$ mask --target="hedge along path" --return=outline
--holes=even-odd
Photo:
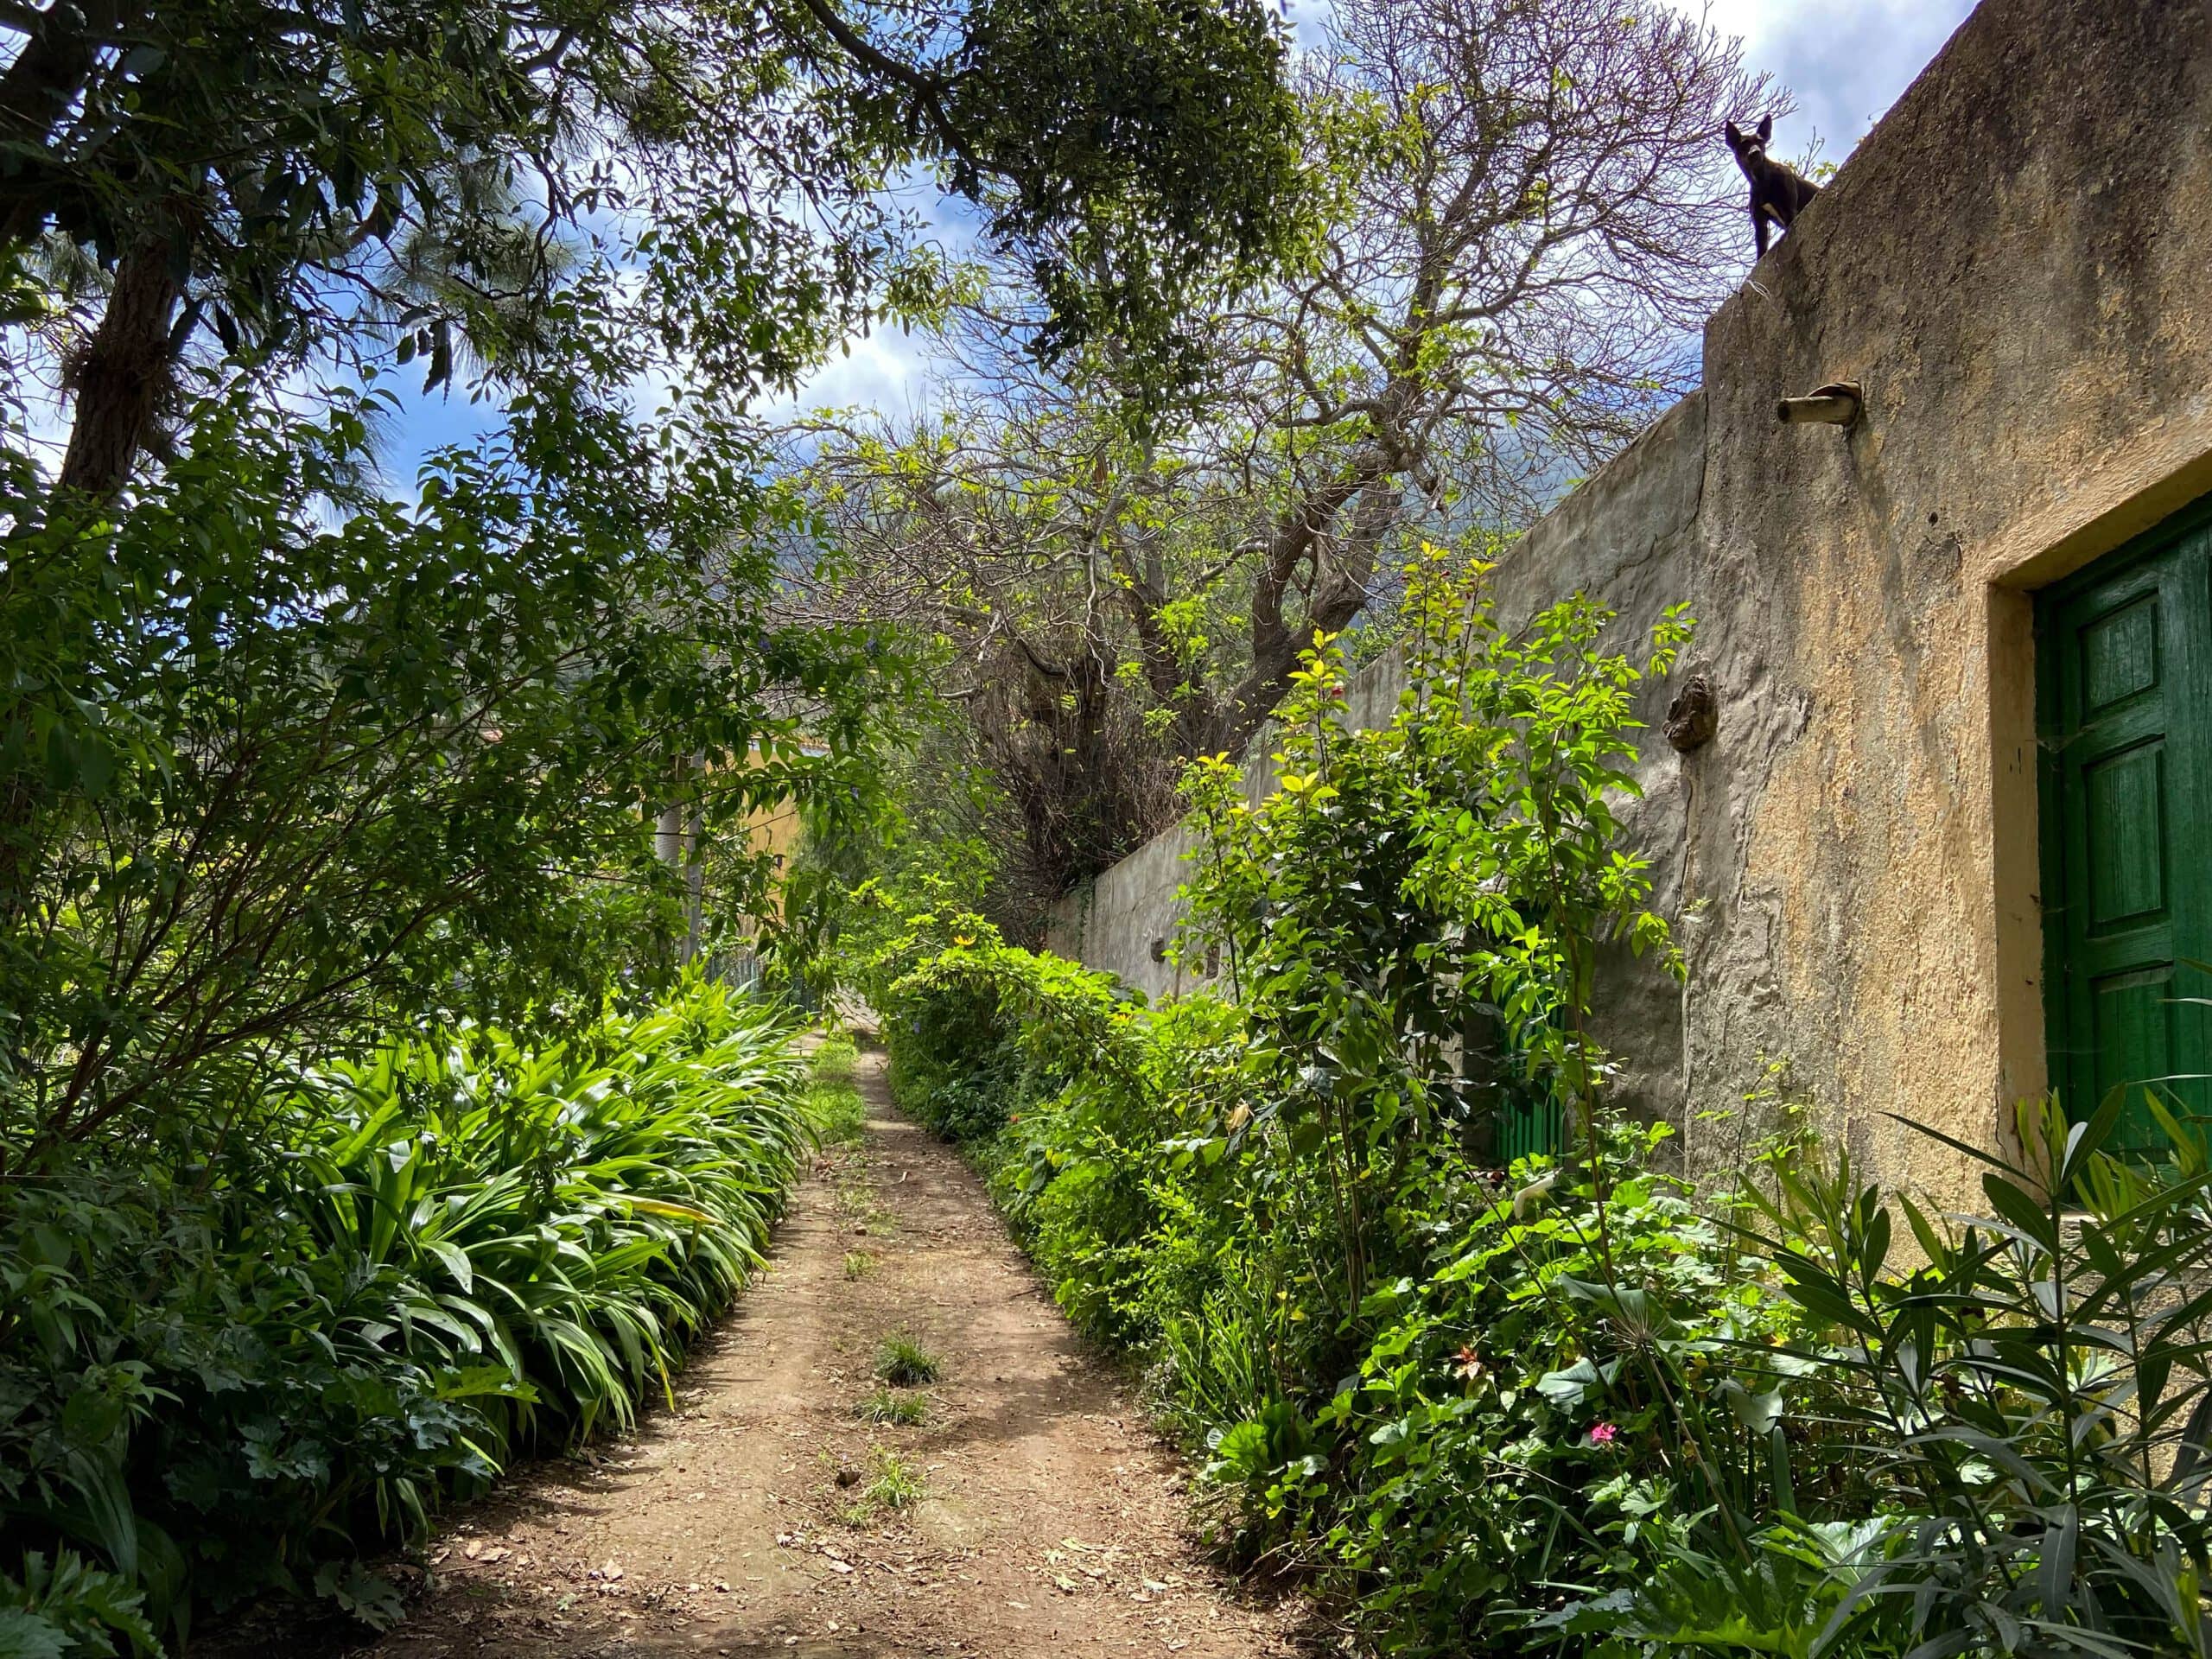
[[[394,1659],[449,1656],[796,1655],[818,1659],[969,1654],[982,1658],[1174,1652],[1201,1659],[1254,1659],[1299,1650],[1296,1605],[1249,1599],[1206,1564],[1188,1533],[1181,1467],[1149,1430],[1133,1390],[1077,1338],[1007,1235],[980,1181],[957,1156],[891,1109],[879,1055],[867,1053],[855,1073],[869,1109],[865,1141],[819,1159],[777,1235],[771,1267],[677,1379],[677,1408],[649,1412],[635,1436],[600,1446],[596,1465],[569,1460],[523,1472],[495,1497],[460,1514],[430,1551],[430,1585],[406,1625],[364,1651]],[[859,1402],[876,1391],[874,1344],[892,1331],[911,1334],[944,1361],[921,1427],[874,1426],[859,1416]],[[926,1480],[926,1496],[862,1529],[839,1518],[872,1480],[871,1446],[887,1447]]]

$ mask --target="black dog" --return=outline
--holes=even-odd
[[[1770,159],[1765,148],[1772,135],[1772,117],[1761,119],[1754,133],[1746,133],[1732,121],[1726,123],[1725,136],[1740,168],[1750,181],[1750,207],[1758,255],[1763,257],[1769,247],[1770,222],[1787,231],[1799,213],[1821,190],[1787,165]]]

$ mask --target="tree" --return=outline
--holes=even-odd
[[[867,629],[779,622],[769,601],[809,539],[773,488],[748,406],[879,314],[924,308],[935,261],[883,187],[918,164],[981,206],[997,246],[1058,297],[1039,354],[1075,352],[1097,329],[1140,343],[1139,406],[1173,390],[1174,294],[1207,271],[1266,257],[1281,236],[1291,150],[1277,38],[1257,0],[1163,3],[1137,41],[1058,0],[889,8],[792,0],[757,7],[374,0],[59,0],[0,10],[18,47],[0,76],[0,309],[19,428],[56,413],[35,372],[55,371],[68,407],[67,451],[51,474],[28,438],[0,446],[11,491],[0,548],[0,1162],[89,1138],[160,1135],[191,1149],[252,1097],[255,1068],[434,1010],[556,1025],[610,992],[665,976],[696,912],[758,910],[758,864],[712,846],[771,798],[831,813],[862,794],[855,730],[899,666]],[[378,486],[372,436],[394,366],[420,360],[430,388],[465,374],[493,435],[433,460],[404,505]],[[690,844],[678,870],[655,860],[653,823],[671,815]]]
[[[1135,21],[1052,0],[882,9],[804,0],[740,8],[700,0],[659,7],[400,0],[95,0],[0,14],[21,43],[0,84],[0,261],[50,234],[86,251],[105,277],[65,364],[75,408],[61,486],[101,497],[119,489],[156,430],[182,353],[203,332],[246,362],[359,350],[354,325],[382,322],[382,347],[426,351],[433,385],[449,375],[457,337],[503,360],[515,356],[518,302],[556,303],[563,243],[625,215],[652,228],[619,256],[647,275],[638,298],[724,386],[786,383],[879,304],[912,299],[899,280],[905,239],[878,187],[903,166],[943,162],[949,188],[985,205],[1001,245],[1020,251],[1057,308],[1040,345],[1049,355],[1109,325],[1167,359],[1179,286],[1213,264],[1264,257],[1279,236],[1290,154],[1277,41],[1257,0],[1156,4]],[[429,240],[448,251],[436,289],[409,284],[403,246]]]
[[[1740,44],[1668,8],[1628,12],[1605,0],[1351,0],[1335,8],[1333,48],[1308,70],[1315,168],[1335,202],[1318,257],[1267,305],[1229,313],[1225,359],[1244,373],[1245,406],[1282,441],[1252,582],[1248,665],[1237,681],[1208,699],[1194,726],[1199,750],[1239,748],[1276,703],[1315,632],[1339,632],[1363,607],[1382,536],[1402,520],[1407,482],[1437,508],[1460,503],[1490,523],[1517,523],[1563,467],[1589,471],[1694,382],[1695,359],[1685,340],[1729,289],[1732,245],[1713,139],[1724,117],[1760,101],[1767,88],[1740,69]],[[1138,607],[1155,613],[1166,598],[1128,562]],[[1158,652],[1148,654],[1157,694],[1172,685]]]
[[[1053,368],[1007,349],[1041,300],[1004,276],[953,310],[935,411],[914,424],[840,420],[810,432],[823,500],[854,569],[841,594],[844,614],[902,618],[953,643],[982,751],[1018,813],[1026,850],[1008,876],[1054,893],[1102,869],[1173,819],[1177,762],[1243,748],[1274,708],[1315,632],[1339,632],[1392,585],[1399,550],[1418,537],[1484,541],[1520,526],[1573,475],[1592,469],[1691,380],[1690,332],[1732,281],[1736,254],[1719,124],[1772,96],[1740,68],[1738,44],[1664,7],[1633,15],[1602,0],[1343,0],[1326,44],[1298,68],[1310,238],[1302,257],[1267,282],[1217,296],[1203,321],[1210,396],[1174,424],[1134,430],[1122,416],[1110,352]]]
[[[241,398],[194,420],[189,443],[121,519],[53,519],[12,544],[22,618],[46,617],[49,637],[10,639],[0,657],[20,677],[60,659],[90,665],[72,718],[49,718],[10,769],[37,765],[51,794],[18,840],[17,905],[0,949],[0,998],[10,1012],[0,1107],[0,1166],[80,1140],[192,1135],[249,1109],[268,1066],[355,1038],[365,1025],[457,1011],[554,1026],[594,1014],[614,970],[657,983],[675,967],[658,942],[681,934],[682,882],[654,861],[648,827],[674,752],[706,759],[686,802],[696,823],[720,830],[770,799],[841,799],[855,784],[854,729],[871,695],[864,644],[810,630],[772,630],[729,597],[758,590],[774,546],[738,467],[744,452],[706,430],[670,431],[642,449],[627,423],[595,411],[552,411],[430,471],[418,505],[367,503],[334,524],[299,512],[355,465],[362,421],[309,422]],[[762,869],[722,906],[757,908]],[[558,446],[571,470],[550,477],[539,448]]]

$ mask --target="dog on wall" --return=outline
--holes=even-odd
[[[1798,213],[1819,194],[1821,188],[1789,166],[1771,158],[1766,150],[1772,136],[1773,121],[1770,115],[1763,118],[1749,133],[1730,120],[1725,124],[1725,137],[1750,186],[1749,206],[1758,256],[1763,257],[1768,250],[1771,226],[1788,231]]]

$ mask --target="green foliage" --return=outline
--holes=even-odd
[[[1859,1183],[1844,1155],[1770,1156],[1770,1181],[1747,1187],[1740,1213],[1755,1227],[1770,1282],[1797,1308],[1795,1338],[1774,1353],[1775,1366],[1810,1380],[1819,1402],[1776,1447],[1777,1492],[1743,1548],[1670,1550],[1643,1585],[1564,1607],[1546,1623],[1600,1656],[1672,1649],[1847,1656],[2204,1654],[2212,1642],[2203,1591],[2208,1543],[2203,1487],[2212,1408],[2203,1363],[2212,1307],[2203,1274],[2212,1235],[2205,1135],[2151,1101],[2171,1157],[2150,1170],[2107,1150],[2123,1105],[2118,1091],[2087,1119],[2069,1124],[2053,1101],[2020,1105],[2015,1159],[1949,1143],[1983,1165],[1987,1213],[1935,1220],[1907,1198]]]
[[[810,1057],[810,1070],[816,1083],[837,1086],[850,1085],[858,1058],[857,1046],[849,1035],[838,1033],[824,1037]]]
[[[1606,1062],[1582,1029],[1599,944],[1671,951],[1664,923],[1643,907],[1649,888],[1643,861],[1619,849],[1611,798],[1633,791],[1630,696],[1646,673],[1665,671],[1688,628],[1670,612],[1645,665],[1597,649],[1609,614],[1579,597],[1554,607],[1510,638],[1499,629],[1480,583],[1484,567],[1459,568],[1433,549],[1408,575],[1406,690],[1387,726],[1350,730],[1339,646],[1317,637],[1280,712],[1276,790],[1256,807],[1246,802],[1240,772],[1219,758],[1194,764],[1185,785],[1202,836],[1188,898],[1183,957],[1217,948],[1249,1028],[1247,1106],[1262,1133],[1281,1134],[1300,1180],[1319,1180],[1334,1237],[1325,1290],[1330,1323],[1357,1325],[1369,1287],[1395,1266],[1404,1243],[1386,1206],[1437,1160],[1483,1153],[1492,1118],[1510,1092],[1571,1107],[1581,1149],[1595,1156],[1597,1106]],[[1479,1067],[1452,1055],[1473,1048]]]
[[[1576,1518],[1553,1564],[1563,1569],[1609,1527],[1643,1535],[1643,1459],[1586,1441],[1601,1403],[1622,1417],[1606,1433],[1660,1439],[1655,1383],[1632,1376],[1601,1402],[1626,1361],[1613,1325],[1662,1278],[1719,1273],[1721,1237],[1688,1216],[1679,1192],[1632,1171],[1642,1145],[1599,1130],[1605,1060],[1580,1030],[1598,943],[1669,949],[1636,861],[1618,853],[1609,798],[1625,789],[1630,697],[1646,668],[1597,649],[1605,614],[1571,601],[1505,638],[1466,570],[1433,555],[1410,575],[1408,693],[1388,727],[1350,730],[1335,642],[1318,640],[1281,711],[1276,791],[1255,808],[1224,761],[1191,770],[1194,852],[1185,962],[1217,951],[1235,1004],[1193,995],[1151,1010],[1102,975],[1006,946],[969,918],[921,917],[891,947],[924,959],[887,985],[886,1031],[904,1099],[944,1132],[984,1143],[995,1190],[1079,1325],[1147,1357],[1173,1414],[1209,1447],[1226,1529],[1243,1550],[1327,1561],[1378,1619],[1406,1629],[1449,1606],[1454,1641],[1538,1582],[1537,1554],[1504,1549],[1543,1516]],[[1551,1173],[1552,1209],[1523,1221],[1484,1172],[1486,1119],[1513,1090],[1571,1102],[1584,1131],[1580,1169]],[[1487,1517],[1465,1510],[1464,1457],[1504,1429],[1558,1454],[1529,1453],[1528,1509],[1494,1491]],[[1489,1326],[1516,1357],[1507,1410],[1476,1422],[1452,1356]],[[1482,1537],[1491,1578],[1469,1578],[1435,1544],[1462,1534]],[[1710,1319],[1679,1340],[1715,1345],[1740,1334],[1735,1318]],[[1491,1040],[1479,1076],[1459,1052],[1479,1019]],[[1684,629],[1670,618],[1651,665],[1663,668]],[[1604,1364],[1590,1391],[1550,1376]],[[1600,1503],[1584,1498],[1627,1473],[1632,1484]]]
[[[1333,0],[1306,16],[1291,71],[1298,100],[1300,220],[1292,251],[1266,279],[1195,300],[1170,326],[1204,350],[1203,398],[1133,434],[1115,353],[1070,353],[1040,376],[1007,334],[1054,282],[1008,258],[947,294],[934,326],[948,369],[912,412],[829,411],[807,423],[809,480],[849,559],[825,585],[841,614],[906,616],[942,648],[941,689],[961,757],[982,761],[1001,796],[986,824],[1003,877],[988,912],[1017,942],[1034,942],[1039,916],[1176,820],[1175,777],[1189,757],[1243,751],[1287,691],[1302,646],[1367,614],[1354,649],[1384,640],[1397,566],[1423,535],[1506,540],[1685,390],[1678,340],[1739,283],[1739,257],[1713,207],[1721,118],[1783,96],[1741,68],[1741,41],[1675,10],[1594,0]],[[1215,39],[1228,62],[1248,62],[1262,38],[1241,10],[1134,1],[1103,8],[1059,0],[1027,8],[1045,73],[1025,83],[975,82],[1050,134],[1104,132],[1084,85],[1127,78],[1172,111],[1192,108],[1182,41]],[[1240,152],[1249,111],[1209,118]],[[926,809],[946,770],[930,768],[912,792]],[[995,33],[1003,9],[977,4],[968,14]],[[1108,254],[1101,289],[1116,287],[1121,266]]]
[[[1259,0],[1129,0],[1108,10],[1077,0],[975,0],[965,10],[963,60],[947,104],[953,124],[976,137],[967,156],[956,151],[955,187],[973,194],[980,180],[969,156],[999,156],[1008,184],[992,201],[1002,241],[1031,249],[1030,277],[1052,313],[1033,347],[1048,363],[1090,346],[1099,365],[1113,364],[1141,409],[1154,413],[1173,396],[1193,391],[1205,359],[1196,334],[1206,291],[1226,270],[1248,276],[1287,251],[1296,223],[1288,207],[1298,198],[1298,108],[1284,79],[1285,44],[1278,21]],[[1154,372],[1133,385],[1126,370],[1130,352]],[[1141,112],[1141,118],[1101,119],[1101,111]]]
[[[917,1388],[936,1382],[942,1375],[943,1363],[938,1356],[906,1334],[894,1333],[883,1338],[878,1344],[874,1363],[875,1374],[893,1388]]]
[[[1361,1358],[1358,1380],[1317,1414],[1348,1443],[1357,1502],[1335,1516],[1325,1557],[1364,1588],[1363,1613],[1389,1631],[1394,1649],[1437,1652],[1545,1617],[1567,1600],[1634,1587],[1656,1558],[1722,1539],[1745,1513],[1789,1511],[1796,1502],[1773,1459],[1775,1440],[1800,1389],[1765,1345],[1790,1326],[1788,1306],[1732,1269],[1729,1238],[1689,1202],[1687,1189],[1643,1166],[1661,1132],[1618,1131],[1601,1150],[1607,1186],[1555,1173],[1540,1203],[1478,1182],[1431,1211],[1434,1253],[1369,1299],[1378,1333]]]
[[[765,483],[760,431],[742,413],[765,385],[790,385],[868,318],[928,309],[943,274],[881,194],[890,175],[931,159],[1052,286],[1060,308],[1037,335],[1048,352],[1111,333],[1137,386],[1160,385],[1163,316],[1183,284],[1268,257],[1283,240],[1293,132],[1277,36],[1256,0],[1163,9],[1141,36],[1051,3],[883,11],[797,0],[741,15],[715,7],[250,4],[51,8],[22,26],[0,219],[5,401],[22,429],[56,414],[39,380],[68,385],[72,432],[58,478],[20,444],[0,456],[10,506],[0,606],[0,1005],[9,1008],[0,1158],[249,1096],[257,1069],[378,1020],[586,1018],[620,974],[655,982],[708,950],[690,876],[734,866],[714,920],[778,931],[761,863],[722,850],[764,802],[865,810],[849,755],[857,714],[890,667],[877,631],[772,623],[769,600],[810,537],[803,512]],[[372,434],[394,413],[389,376],[421,358],[435,391],[469,367],[493,437],[434,459],[405,505],[382,498]],[[650,826],[664,811],[687,849],[673,869]],[[633,389],[658,381],[667,402],[645,418]]]
[[[1776,1192],[1760,1204],[1768,1252],[1819,1339],[1805,1350],[1834,1378],[1852,1457],[1879,1493],[1891,1525],[1886,1555],[1860,1575],[1826,1634],[1852,1637],[1855,1622],[1894,1633],[1900,1650],[1935,1641],[1955,1651],[2104,1654],[2121,1649],[2203,1654],[2212,1641],[2202,1592],[2212,1548],[2203,1493],[2212,1435],[2212,1388],[2203,1362],[2212,1344],[2212,1174],[2204,1133],[2148,1099],[2172,1154],[2168,1168],[2149,1171],[2108,1151],[2126,1093],[2116,1090],[2093,1115],[2070,1124],[2054,1102],[2024,1103],[2017,1112],[2017,1158],[1950,1143],[1982,1165],[1986,1212],[1939,1225],[1910,1201],[1857,1183],[1847,1160],[1779,1172]],[[1905,1262],[1900,1215],[1923,1261]]]
[[[143,1598],[123,1576],[89,1567],[75,1552],[63,1550],[51,1561],[37,1550],[25,1554],[19,1580],[0,1571],[0,1654],[16,1659],[75,1659],[85,1656],[159,1652],[158,1638],[140,1611]]]
[[[927,1478],[895,1451],[880,1445],[870,1447],[868,1478],[855,1502],[844,1510],[841,1517],[848,1525],[863,1528],[873,1524],[886,1514],[896,1514],[910,1509],[927,1496]]]
[[[817,1140],[826,1145],[848,1146],[859,1142],[865,1132],[866,1108],[860,1094],[849,1084],[817,1082],[807,1087],[804,1106],[805,1116]]]
[[[1638,665],[1598,652],[1605,615],[1572,601],[1504,639],[1479,597],[1438,570],[1415,573],[1408,693],[1389,728],[1347,731],[1332,643],[1318,641],[1283,711],[1277,792],[1254,806],[1225,765],[1194,768],[1195,857],[1184,960],[1217,948],[1236,1003],[1198,995],[1150,1008],[1106,976],[1006,946],[969,918],[918,918],[902,944],[924,957],[889,983],[893,1068],[922,1080],[938,1128],[969,1138],[1017,1230],[1079,1325],[1141,1359],[1171,1418],[1207,1456],[1205,1503],[1235,1559],[1301,1566],[1380,1652],[1941,1657],[1948,1654],[2203,1654],[2212,1417],[2212,1149],[2154,1100],[2172,1155],[2154,1171],[2109,1154],[2119,1098],[2073,1125],[2049,1102],[2021,1109],[2013,1159],[1953,1144],[1986,1166],[1986,1215],[1941,1221],[1862,1183],[1790,1113],[1732,1183],[1702,1193],[1654,1166],[1665,1129],[1628,1125],[1605,1102],[1609,1062],[1586,1034],[1599,943],[1671,951],[1613,818]],[[1563,1152],[1498,1166],[1486,1120],[1531,1095],[1554,1103],[1572,1133]],[[1671,617],[1656,644],[1662,664],[1681,632]]]
[[[797,908],[799,951],[823,993],[848,985],[880,1012],[893,981],[928,953],[925,943],[944,948],[974,919],[991,886],[996,866],[985,842],[964,832],[963,809],[976,806],[974,799],[952,804],[950,817],[916,811],[911,776],[881,802],[882,816],[875,820],[834,819],[825,812],[811,818],[785,894],[788,907]],[[926,783],[938,809],[946,809],[946,785],[933,779]]]
[[[889,1001],[903,1023],[893,1052],[892,1078],[899,1099],[928,1124],[955,1141],[983,1140],[1007,1124],[1015,1102],[1052,1095],[1058,1084],[1097,1066],[1131,1064],[1134,1056],[1122,1039],[1138,1005],[1126,1001],[1110,979],[1057,958],[1005,946],[981,918],[969,918],[948,949],[893,986]]]
[[[936,160],[1001,244],[1023,253],[1052,310],[1037,343],[1050,356],[1112,340],[1147,400],[1189,378],[1173,344],[1188,289],[1280,253],[1290,231],[1295,122],[1277,32],[1258,0],[1153,6],[1141,27],[1052,0],[883,10],[786,0],[739,14],[708,3],[574,8],[397,0],[339,7],[312,0],[187,1],[156,8],[71,7],[30,21],[11,84],[10,168],[0,184],[0,258],[49,237],[114,295],[78,370],[78,437],[63,475],[73,486],[111,495],[149,435],[153,406],[196,333],[245,372],[331,355],[425,362],[429,387],[444,385],[464,353],[512,385],[560,349],[578,281],[627,289],[638,356],[613,377],[673,360],[734,396],[794,379],[880,310],[926,311],[938,271],[880,193],[886,178]],[[26,309],[37,319],[67,296],[39,296]]]
[[[918,1426],[926,1421],[930,1411],[927,1397],[918,1394],[893,1392],[890,1388],[879,1388],[863,1399],[857,1412],[863,1420],[878,1425],[911,1427]]]
[[[97,0],[16,16],[0,214],[0,395],[13,433],[67,428],[59,467],[20,438],[0,449],[0,1649],[45,1656],[136,1645],[259,1590],[312,1591],[375,1623],[397,1609],[363,1555],[419,1532],[441,1498],[479,1490],[512,1452],[626,1422],[750,1273],[804,1141],[855,1128],[849,1077],[802,1089],[781,1019],[678,979],[703,955],[805,938],[806,906],[777,907],[745,830],[772,803],[830,829],[873,811],[857,740],[904,662],[877,628],[790,621],[782,593],[815,551],[810,514],[772,484],[753,406],[874,319],[938,309],[944,277],[885,188],[932,162],[1043,288],[1027,337],[1044,354],[1110,353],[1140,416],[1185,386],[1180,296],[1280,253],[1288,235],[1293,133],[1278,33],[1258,0],[1160,7],[1141,31],[1058,3],[849,9],[839,0],[590,8],[308,0],[124,6]],[[400,493],[380,478],[378,435],[402,409],[392,376],[420,366],[425,393],[466,386],[485,437],[435,455]]]
[[[556,1448],[632,1420],[643,1400],[662,1394],[686,1344],[754,1272],[806,1135],[785,1022],[772,1010],[696,985],[661,1009],[602,1020],[566,1044],[533,1051],[493,1028],[462,1028],[277,1079],[256,1137],[224,1143],[184,1176],[111,1165],[16,1185],[0,1224],[0,1543],[94,1551],[160,1621],[182,1628],[195,1603],[221,1606],[265,1590],[330,1594],[363,1616],[384,1618],[397,1604],[356,1562],[379,1541],[418,1538],[442,1497],[480,1491],[515,1450]]]
[[[817,1139],[826,1145],[848,1146],[857,1143],[864,1135],[867,1109],[864,1100],[851,1081],[857,1052],[849,1037],[824,1039],[809,1060],[811,1080],[806,1090],[804,1113]]]
[[[448,454],[423,478],[420,505],[365,505],[331,524],[300,505],[340,498],[367,441],[367,404],[312,424],[238,403],[202,411],[189,447],[120,518],[54,516],[12,539],[0,607],[23,624],[0,631],[10,699],[0,715],[0,998],[12,1015],[0,1043],[0,1160],[48,1156],[60,1142],[139,1138],[231,1116],[276,1055],[352,1037],[372,1020],[435,1018],[449,1007],[554,1025],[588,1015],[620,970],[662,984],[672,975],[682,875],[657,861],[645,815],[671,790],[671,753],[691,753],[715,768],[688,791],[704,830],[724,830],[765,802],[834,787],[869,677],[833,636],[762,629],[728,601],[766,579],[760,503],[734,473],[671,445],[639,448],[625,420],[571,410],[523,422],[504,439]],[[770,699],[812,686],[814,734],[841,753],[809,756]],[[753,867],[723,894],[725,919],[758,907],[766,869]],[[543,448],[555,445],[574,472],[550,488]]]

